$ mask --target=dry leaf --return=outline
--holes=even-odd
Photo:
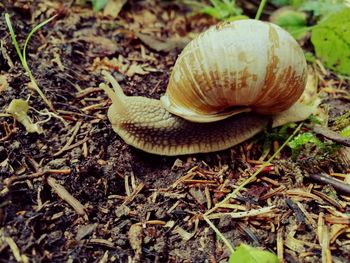
[[[90,53],[89,56],[105,56],[114,54],[117,50],[117,46],[116,42],[109,39],[109,38],[98,36],[79,36],[70,41],[70,42],[74,42],[83,41],[92,46],[88,48]]]
[[[109,0],[104,8],[103,13],[104,16],[109,16],[113,18],[117,18],[122,8],[125,4],[128,1],[126,0]]]
[[[168,52],[177,48],[182,49],[192,40],[186,37],[175,37],[169,38],[165,41],[162,41],[153,37],[152,36],[140,33],[136,33],[136,36],[145,44],[152,49],[156,51],[163,51]]]
[[[158,20],[157,16],[155,15],[151,12],[145,9],[133,15],[132,17],[135,22],[145,27],[149,25],[154,25]]]

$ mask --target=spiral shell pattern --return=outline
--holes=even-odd
[[[188,44],[179,56],[170,77],[166,93],[161,99],[163,106],[172,113],[194,122],[208,122],[223,119],[238,112],[251,111],[264,114],[274,114],[287,109],[296,102],[301,95],[305,87],[307,74],[305,57],[301,48],[290,34],[275,24],[248,19],[231,22],[225,22],[213,27],[202,33]]]

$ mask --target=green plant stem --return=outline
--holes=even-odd
[[[219,229],[216,228],[216,227],[210,220],[206,215],[203,215],[203,218],[209,225],[214,231],[223,241],[230,251],[230,253],[233,253],[234,251],[234,249],[231,244],[225,236],[221,233]]]
[[[46,97],[39,87],[27,63],[26,58],[26,48],[31,37],[36,31],[56,17],[56,15],[46,20],[35,27],[32,30],[27,37],[24,46],[23,51],[20,50],[10,19],[9,13],[5,13],[5,20],[9,29],[12,41],[15,47],[17,53],[20,59],[22,65],[24,69],[28,75],[30,79],[32,84],[32,88],[37,92],[46,104],[47,104],[51,111],[56,112],[52,104]]]
[[[278,148],[274,154],[265,162],[261,165],[259,169],[258,169],[246,180],[240,185],[232,192],[225,197],[222,201],[218,203],[211,209],[207,211],[204,215],[209,215],[223,204],[227,202],[230,199],[236,197],[237,193],[245,186],[250,183],[253,179],[255,179],[260,172],[267,166],[271,163],[271,162],[291,140],[299,131],[303,124],[303,122],[301,122],[294,131],[282,145],[282,146]]]
[[[256,14],[255,19],[258,20],[260,19],[261,15],[266,4],[267,0],[261,0],[258,10]]]

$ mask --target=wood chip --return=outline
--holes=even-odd
[[[0,93],[4,91],[8,88],[9,85],[7,81],[7,76],[5,75],[0,75]]]
[[[138,262],[140,261],[140,257],[142,253],[142,247],[143,233],[142,226],[139,224],[132,224],[128,232],[128,234],[129,242],[133,250],[135,251],[134,262]]]
[[[329,244],[330,244],[329,239],[329,233],[327,225],[323,225],[323,230],[321,246],[322,252],[321,251],[322,257],[322,263],[332,263],[332,258],[330,249]]]
[[[97,223],[93,224],[90,224],[79,227],[77,232],[76,237],[75,239],[79,241],[80,240],[89,235],[96,229],[97,225]]]

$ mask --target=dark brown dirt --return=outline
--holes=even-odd
[[[106,116],[109,100],[97,87],[103,81],[99,69],[108,67],[128,95],[158,98],[164,93],[172,67],[181,48],[158,52],[146,45],[135,36],[136,31],[166,39],[176,35],[184,37],[190,32],[200,32],[215,22],[212,18],[193,14],[181,4],[164,1],[129,1],[115,20],[93,12],[91,6],[55,1],[4,1],[0,4],[0,14],[9,13],[18,41],[22,45],[31,28],[54,14],[59,16],[34,34],[27,49],[28,63],[39,85],[60,115],[69,124],[66,128],[58,118],[52,118],[41,125],[45,134],[27,133],[24,127],[11,117],[0,117],[0,262],[132,262],[228,262],[229,251],[220,238],[201,217],[207,210],[222,199],[259,167],[260,162],[250,162],[260,158],[265,146],[273,153],[273,143],[280,145],[286,137],[271,130],[231,149],[216,153],[176,157],[165,157],[148,154],[127,145],[114,133]],[[320,136],[320,140],[330,146],[325,150],[309,144],[293,157],[290,148],[285,148],[276,160],[230,202],[235,208],[220,208],[216,212],[240,212],[275,205],[275,210],[269,214],[234,219],[227,216],[211,220],[234,247],[242,243],[276,252],[277,234],[281,230],[284,247],[285,262],[321,262],[323,248],[319,245],[317,226],[324,225],[331,236],[336,225],[345,227],[330,247],[334,262],[346,262],[350,258],[349,227],[349,193],[341,193],[329,185],[318,184],[307,177],[311,174],[327,174],[349,179],[349,164],[344,156],[348,150]],[[29,115],[34,123],[47,118],[41,114],[48,108],[35,91],[28,88],[30,82],[21,65],[13,45],[3,15],[0,19],[0,30],[2,49],[0,53],[0,74],[7,77],[8,87],[0,92],[0,113],[4,113],[12,100],[16,98],[29,99],[29,104],[36,110],[30,110]],[[321,107],[329,109],[329,124],[333,124],[338,117],[349,111],[348,98],[328,95]],[[47,179],[52,177],[83,205],[85,213],[81,214],[56,192]],[[78,122],[82,122],[72,143],[79,144],[56,156],[72,135],[72,130]],[[141,74],[123,70],[122,63],[140,65],[145,72]],[[328,80],[340,81],[335,75],[328,75],[320,85],[320,91]],[[289,232],[294,232],[293,238],[301,242],[293,247],[288,239]],[[340,88],[349,93],[349,82],[343,81]],[[82,96],[82,91],[93,88],[93,92]],[[311,131],[309,122],[301,130]],[[114,57],[119,61],[117,66],[111,62]],[[108,57],[109,63],[100,62]],[[133,227],[142,225],[141,231]]]

